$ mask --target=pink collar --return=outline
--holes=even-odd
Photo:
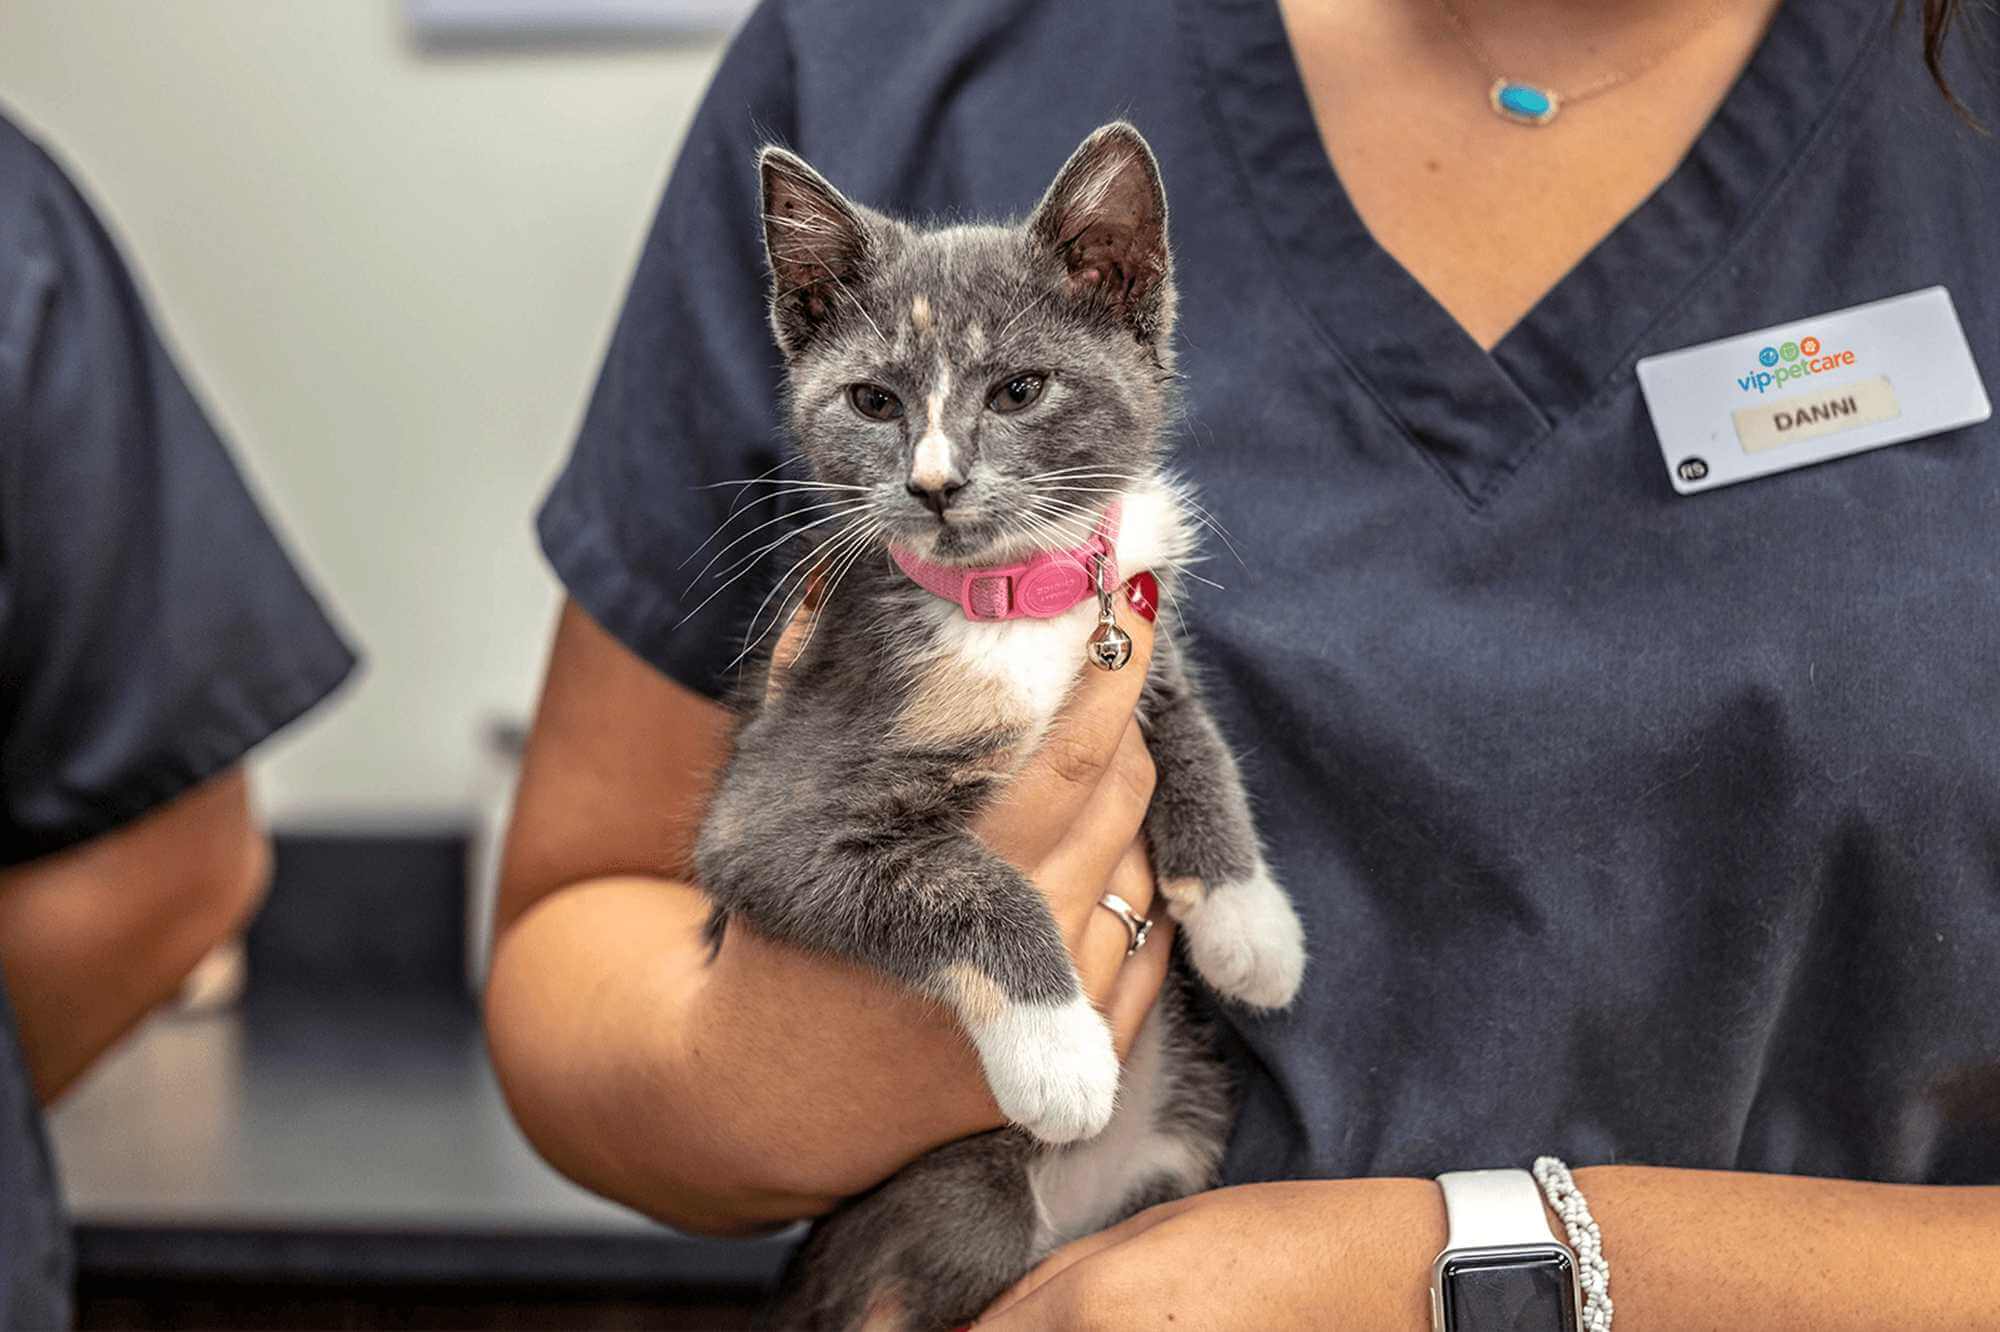
[[[968,620],[987,621],[1055,617],[1095,594],[1094,561],[1103,557],[1107,587],[1119,585],[1115,545],[1121,508],[1114,500],[1089,541],[1080,546],[1060,551],[1039,551],[1025,562],[1002,567],[957,566],[934,563],[892,546],[890,554],[900,569],[923,589],[960,606]]]

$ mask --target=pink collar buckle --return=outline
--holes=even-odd
[[[969,621],[996,621],[1059,616],[1095,594],[1094,565],[1102,557],[1107,587],[1119,584],[1115,545],[1121,508],[1113,501],[1088,542],[1072,549],[1038,552],[1023,562],[1006,566],[958,566],[935,563],[893,547],[890,554],[900,569],[916,584],[935,595],[958,604]]]

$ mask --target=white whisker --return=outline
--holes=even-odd
[[[825,271],[826,275],[868,323],[880,342],[886,347],[891,345],[880,327],[832,266],[809,244],[802,241],[797,243],[797,248],[810,258],[812,262]],[[818,234],[832,234],[812,227],[799,226],[795,223],[795,229]],[[815,279],[811,282],[801,284],[785,295],[816,285],[821,279]],[[792,261],[798,258],[797,253],[788,253],[785,258]]]
[[[1025,302],[1003,325],[993,339],[996,343],[1003,338],[1015,323],[1028,312],[1057,291],[1059,287],[1049,287]]]
[[[857,509],[868,507],[865,501],[843,498],[806,506],[796,511],[781,513],[762,522],[742,533],[718,550],[689,583],[690,589],[704,577],[712,566],[732,549],[764,530],[802,515],[831,508]],[[720,528],[676,567],[684,567],[724,530]]]
[[[755,477],[742,480],[726,480],[694,487],[702,490],[722,488],[728,486],[740,486],[753,484],[771,477],[774,473],[791,464],[804,461],[802,455],[788,454],[772,467]]]
[[[1042,512],[1023,516],[1036,523],[1049,549],[1056,550],[1081,546],[1089,542],[1095,527],[1088,529],[1066,516]]]
[[[820,603],[805,639],[801,644],[794,660],[801,660],[813,640],[822,616],[826,614],[835,592],[855,565],[866,553],[873,534],[869,534],[855,544],[838,569],[832,576],[831,581],[822,594]],[[879,530],[881,525],[878,520],[874,530]]]
[[[860,523],[841,532],[797,563],[778,580],[753,614],[746,630],[746,642],[743,648],[723,669],[733,669],[757,649],[777,625],[788,624],[809,597],[813,574],[831,566],[848,552],[849,542],[853,551],[864,551],[875,533],[881,530],[881,520]],[[810,561],[812,565],[794,588],[779,598],[778,612],[754,638],[750,637],[770,600],[793,574]],[[796,604],[791,601],[794,595],[798,597]]]
[[[731,586],[754,566],[755,561],[801,533],[848,516],[851,511],[844,510],[817,519],[781,536],[731,567],[733,572],[698,604],[677,622],[676,628],[684,624],[723,591]]]
[[[813,490],[866,491],[868,486],[827,482],[809,478],[783,477],[757,477],[706,484],[695,488],[703,490],[723,488],[732,486],[741,488],[759,484],[775,485]]]
[[[1170,566],[1176,577],[1188,578],[1220,591],[1227,591],[1226,587],[1220,583],[1195,573],[1187,567],[1185,563],[1176,562]]]
[[[778,598],[780,618],[788,618],[797,608],[787,612],[786,607],[793,595],[809,589],[812,575],[827,559],[830,553],[838,550],[868,524],[858,519],[854,524],[807,552],[776,579],[750,617],[745,629],[745,653],[753,649],[769,631],[769,625],[752,640],[752,635],[774,596]],[[789,579],[802,574],[800,581],[789,589],[785,587]],[[736,661],[740,661],[744,654],[740,653]]]
[[[1037,523],[1043,531],[1054,536],[1056,549],[1066,545],[1084,545],[1096,531],[1097,515],[1087,515],[1090,521],[1086,524],[1083,517],[1034,504],[1031,496],[1031,508],[1021,511],[1021,516]]]
[[[1226,529],[1212,513],[1191,496],[1175,488],[1169,492],[1174,502],[1187,509],[1197,522],[1214,533],[1238,564],[1247,567]],[[1123,493],[1118,488],[1059,485],[1039,487],[1042,492],[1057,492],[1114,495]],[[1108,472],[1101,476],[1087,475],[1060,478],[1069,481],[1096,479],[1117,479],[1138,482],[1142,479],[1124,473]]]

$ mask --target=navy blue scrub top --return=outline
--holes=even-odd
[[[1792,0],[1679,168],[1496,346],[1483,351],[1364,228],[1324,154],[1280,19],[1270,0],[808,4],[769,2],[748,22],[717,76],[668,186],[574,453],[539,515],[544,548],[580,607],[674,679],[714,693],[763,588],[739,587],[693,617],[682,561],[721,521],[734,491],[700,486],[761,474],[780,459],[779,360],[766,329],[753,151],[768,136],[794,146],[860,201],[940,218],[1021,214],[1088,130],[1121,114],[1138,123],[1163,161],[1181,298],[1179,339],[1189,412],[1178,459],[1249,558],[1208,566],[1227,591],[1191,587],[1193,641],[1254,791],[1273,864],[1305,915],[1313,963],[1293,1012],[1230,1022],[1247,1067],[1247,1101],[1225,1166],[1229,1180],[1435,1172],[1566,1158],[1937,1182],[2000,1181],[2000,423],[1990,423],[1690,498],[1673,492],[1634,375],[1637,358],[1937,284],[1949,287],[1983,372],[2000,375],[2000,148],[1958,122],[1925,75],[1911,18],[1892,26],[1892,0]],[[1952,58],[1958,90],[2000,123],[2000,65]]]
[[[153,329],[133,281],[86,202],[41,149],[0,116],[0,867],[51,854],[132,821],[237,762],[253,746],[324,698],[349,673],[354,659],[287,558]],[[0,989],[0,1328],[49,1328],[68,1322],[68,1244],[35,1106]]]

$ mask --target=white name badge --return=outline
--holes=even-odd
[[[1672,483],[1681,494],[1695,493],[1985,421],[1992,408],[1948,292],[1938,286],[1640,360],[1636,371]]]

